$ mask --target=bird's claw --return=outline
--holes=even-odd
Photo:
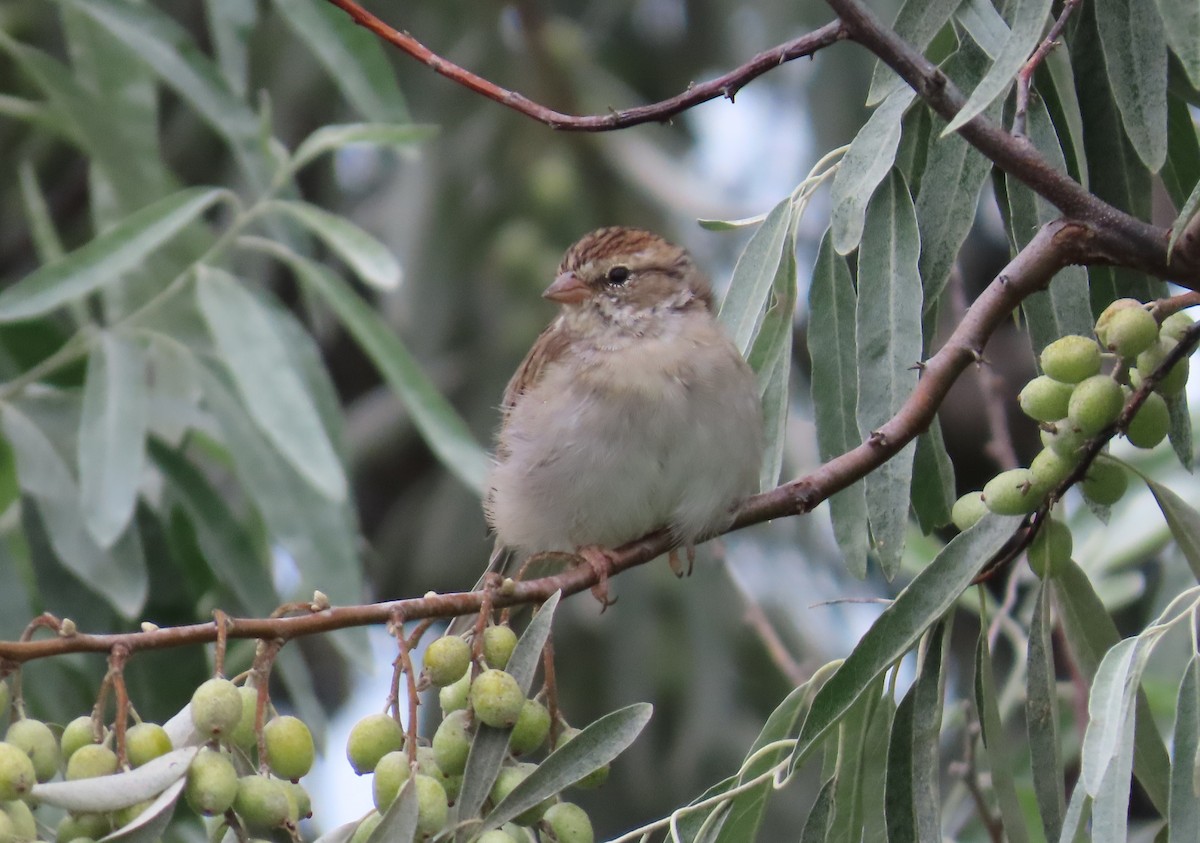
[[[601,613],[617,602],[617,597],[610,597],[608,579],[613,562],[610,552],[598,546],[593,546],[580,547],[577,552],[578,557],[596,573],[598,580],[591,588],[591,592],[594,597],[601,605]]]

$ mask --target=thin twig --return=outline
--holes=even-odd
[[[126,735],[130,704],[123,671],[130,654],[127,647],[117,645],[110,654],[108,672],[115,695],[115,711],[114,722],[115,744],[119,769],[127,766]]]
[[[1082,0],[1064,0],[1063,8],[1045,38],[1017,74],[1016,103],[1012,134],[1022,138],[1025,134],[1029,97],[1033,76],[1036,70],[1052,50],[1060,44],[1058,40],[1071,14],[1081,4]]]
[[[406,747],[409,765],[415,769],[417,746],[417,709],[419,702],[419,697],[414,670],[407,641],[404,634],[404,619],[401,610],[397,609],[394,613],[390,622],[398,650],[397,663],[406,677],[407,693],[407,710]]]

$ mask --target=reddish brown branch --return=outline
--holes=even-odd
[[[1065,0],[1061,12],[1044,39],[1017,74],[1016,105],[1013,123],[1013,135],[1025,136],[1026,119],[1033,75],[1052,49],[1060,45],[1058,39],[1074,9],[1081,4],[1082,0]]]
[[[672,98],[653,104],[616,111],[603,115],[570,115],[551,109],[479,76],[438,55],[409,34],[394,28],[352,0],[327,0],[346,12],[355,22],[447,78],[476,93],[558,130],[594,132],[614,130],[649,122],[663,122],[696,105],[720,97],[732,100],[738,91],[748,83],[783,63],[807,56],[846,37],[846,33],[840,22],[834,21],[810,33],[758,54],[734,70],[712,80],[693,86]]]

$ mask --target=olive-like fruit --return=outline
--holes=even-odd
[[[350,843],[366,843],[366,842],[382,820],[382,814],[377,811],[372,811],[360,821],[351,838]]]
[[[989,510],[1000,515],[1011,515],[1030,513],[1040,505],[1045,496],[1046,489],[1036,484],[1030,470],[1026,468],[1017,468],[1000,473],[986,484],[982,494],[984,502]]]
[[[456,681],[470,665],[471,647],[465,640],[457,636],[443,636],[430,643],[425,652],[423,663],[425,673],[433,684],[439,687],[443,687]]]
[[[346,752],[348,761],[357,774],[361,775],[374,771],[379,760],[386,754],[402,749],[404,744],[404,731],[400,724],[392,717],[383,713],[375,713],[360,719],[352,728],[347,741]]]
[[[1081,382],[1075,387],[1070,399],[1067,417],[1073,425],[1089,437],[1097,434],[1115,421],[1123,408],[1124,394],[1120,384],[1106,375],[1096,375]]]
[[[173,747],[169,735],[161,725],[148,722],[143,722],[135,725],[127,730],[125,738],[127,758],[131,767],[138,767],[171,751]]]
[[[537,765],[530,763],[518,763],[514,765],[502,767],[490,792],[490,798],[493,804],[498,804],[535,770]],[[547,799],[524,812],[514,819],[518,825],[527,826],[535,825],[542,818],[546,811],[555,801],[555,797],[548,797]]]
[[[517,756],[530,753],[541,747],[548,737],[551,721],[549,712],[545,706],[535,700],[527,699],[523,706],[511,733],[509,741],[510,751]]]
[[[1131,444],[1144,449],[1155,448],[1167,435],[1170,424],[1170,413],[1165,399],[1157,393],[1150,393],[1128,424],[1126,435]]]
[[[951,513],[952,522],[961,531],[966,531],[979,522],[988,511],[987,507],[983,500],[982,492],[974,491],[962,495],[953,505]]]
[[[1029,468],[1034,484],[1044,489],[1053,489],[1065,480],[1078,463],[1078,460],[1062,456],[1052,449],[1044,448],[1032,461]]]
[[[112,829],[112,824],[108,815],[97,813],[85,813],[81,814],[69,814],[60,821],[56,830],[56,840],[60,843],[68,843],[68,841],[94,841],[105,837]]]
[[[1128,479],[1124,468],[1116,462],[1100,457],[1090,466],[1081,485],[1083,494],[1091,501],[1099,505],[1110,505],[1119,501],[1127,489]]]
[[[1160,327],[1160,337],[1177,343],[1181,340],[1186,332],[1195,322],[1187,312],[1179,311],[1165,318]]]
[[[115,774],[118,768],[118,759],[116,753],[106,746],[99,744],[90,744],[75,751],[67,763],[65,777],[68,781],[105,776]]]
[[[589,773],[574,783],[573,787],[581,789],[594,789],[600,787],[606,782],[611,769],[609,764],[605,764]],[[566,727],[559,736],[556,748],[565,744],[572,740],[580,734],[581,730],[573,727]]]
[[[1089,438],[1071,423],[1069,419],[1063,418],[1052,423],[1048,429],[1043,429],[1040,434],[1041,441],[1044,447],[1051,449],[1062,456],[1070,458],[1078,458],[1080,450]]]
[[[233,809],[249,829],[257,831],[264,831],[281,826],[288,820],[289,810],[289,802],[282,782],[260,775],[248,775],[239,778],[237,792],[234,802]]]
[[[439,769],[446,774],[453,775],[462,773],[465,768],[472,737],[468,727],[468,718],[466,710],[458,710],[447,715],[439,725],[432,739],[432,749],[433,757]]]
[[[1074,387],[1044,375],[1035,378],[1027,383],[1018,396],[1019,405],[1024,413],[1035,420],[1045,422],[1052,422],[1067,415],[1069,403]]]
[[[241,704],[241,713],[237,724],[227,736],[227,740],[231,745],[236,746],[248,754],[257,746],[257,739],[255,731],[257,712],[258,689],[246,686],[237,686]]]
[[[418,807],[417,829],[419,834],[432,835],[439,831],[446,825],[449,810],[446,792],[439,781],[430,776],[418,773],[414,778]]]
[[[594,843],[594,833],[590,819],[585,811],[577,805],[569,802],[560,802],[553,805],[546,811],[543,821],[550,828],[558,843]]]
[[[475,716],[486,725],[501,728],[511,727],[517,720],[525,701],[525,696],[514,677],[506,672],[498,669],[489,669],[479,674],[472,683],[470,697]]]
[[[411,773],[407,753],[400,751],[392,751],[383,756],[376,765],[373,778],[373,796],[376,809],[381,813],[385,812],[395,799],[404,783],[408,780]]]
[[[207,738],[224,737],[234,730],[241,719],[243,711],[242,699],[237,687],[230,681],[224,678],[214,677],[201,684],[193,694],[190,706],[192,720],[197,732]]]
[[[1136,368],[1130,372],[1131,382],[1135,388],[1140,385],[1141,378],[1151,373],[1164,363],[1168,354],[1173,350],[1176,344],[1172,341],[1160,339],[1158,343],[1153,345],[1138,356]],[[1189,376],[1190,361],[1186,356],[1173,365],[1154,388],[1156,392],[1168,397],[1176,395],[1183,391]]]
[[[466,708],[468,702],[471,683],[470,671],[466,670],[455,682],[440,689],[439,694],[439,702],[444,715],[453,711]]]
[[[1153,317],[1141,304],[1137,306],[1125,306],[1110,312],[1106,310],[1097,323],[1096,328],[1097,337],[1106,348],[1126,360],[1131,360],[1158,340],[1159,326]]]
[[[60,745],[62,762],[66,762],[75,751],[81,747],[95,742],[94,726],[92,717],[88,715],[82,715],[73,719],[65,726],[60,739]]]
[[[1040,356],[1040,361],[1043,372],[1056,381],[1067,384],[1075,384],[1100,372],[1101,364],[1101,353],[1099,345],[1090,338],[1078,335],[1067,335],[1045,346]]]
[[[1027,550],[1027,556],[1031,570],[1040,578],[1044,578],[1048,572],[1053,571],[1055,565],[1061,564],[1070,559],[1073,547],[1073,541],[1070,529],[1061,521],[1050,517],[1041,527]]]
[[[488,626],[483,632],[482,650],[484,659],[489,668],[504,669],[507,665],[517,642],[516,633],[506,624]]]
[[[205,747],[193,758],[188,768],[185,797],[191,808],[203,816],[214,816],[223,813],[233,805],[238,789],[238,774],[228,753]]]
[[[48,726],[42,721],[30,718],[24,718],[14,722],[10,725],[4,738],[5,742],[19,747],[25,751],[33,763],[37,782],[47,782],[57,774],[61,758],[58,740]]]
[[[264,742],[267,752],[267,761],[272,772],[279,778],[294,781],[307,774],[311,768],[315,759],[315,748],[311,731],[303,721],[293,716],[286,715],[274,718],[264,726]]]

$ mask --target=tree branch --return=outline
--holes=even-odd
[[[834,21],[812,32],[759,54],[732,71],[707,82],[692,86],[674,97],[654,104],[616,111],[603,115],[570,115],[549,108],[483,78],[438,55],[409,34],[394,28],[353,0],[327,0],[349,14],[354,22],[426,65],[436,72],[472,91],[557,130],[595,132],[615,130],[650,122],[663,122],[696,105],[722,96],[732,100],[737,92],[749,82],[783,63],[812,54],[848,36],[840,21]]]
[[[951,386],[964,369],[978,359],[990,335],[1027,296],[1045,287],[1061,267],[1087,258],[1093,231],[1082,223],[1060,220],[1044,227],[972,304],[944,345],[925,364],[915,390],[898,413],[858,447],[830,461],[813,472],[746,501],[729,530],[739,529],[775,518],[807,513],[828,497],[872,472],[928,427]],[[643,537],[614,550],[610,569],[604,573],[589,565],[580,565],[552,576],[521,582],[507,580],[497,589],[428,596],[360,606],[332,607],[317,599],[310,604],[292,604],[304,614],[266,619],[225,619],[223,634],[229,638],[283,640],[355,626],[385,623],[400,613],[407,621],[477,614],[486,599],[496,608],[543,602],[559,589],[567,596],[590,588],[602,579],[646,563],[671,550],[675,544],[665,529]],[[108,652],[120,645],[132,652],[199,644],[217,640],[219,627],[213,622],[133,633],[92,635],[73,630],[47,639],[0,643],[0,660],[7,669],[31,660],[73,652]]]

